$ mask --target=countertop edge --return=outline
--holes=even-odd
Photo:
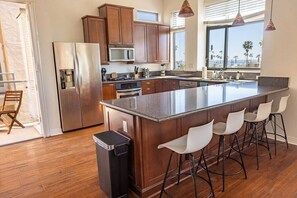
[[[165,77],[159,76],[151,76],[153,77],[145,78],[141,78],[128,80],[110,81],[102,81],[102,84],[111,84],[127,82],[143,81],[148,80],[160,80],[164,79],[177,80],[190,81],[207,82],[223,83],[234,82],[238,82],[251,81],[256,81],[258,80],[248,79],[244,79],[229,81],[230,80],[212,79],[204,79],[200,77],[190,77],[172,76],[163,76]]]
[[[157,122],[161,122],[180,117],[195,113],[211,109],[231,104],[238,102],[255,98],[262,96],[268,95],[284,91],[289,90],[289,88],[287,87],[285,88],[280,88],[276,90],[270,91],[266,93],[258,94],[253,96],[247,97],[241,99],[235,100],[228,102],[222,103],[220,104],[198,109],[184,113],[181,113],[173,116],[169,116],[165,118],[161,119],[158,119],[141,114],[136,112],[132,111],[119,107],[106,103],[103,101],[99,102],[103,105],[110,108],[117,110],[137,116],[151,120]]]

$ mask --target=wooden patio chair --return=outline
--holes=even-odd
[[[8,125],[8,130],[7,134],[10,134],[12,128],[15,123],[19,126],[23,128],[25,127],[16,119],[22,102],[22,99],[23,91],[19,90],[20,91],[6,91],[5,94],[2,107],[1,106],[0,115],[0,121],[4,123],[7,127]]]

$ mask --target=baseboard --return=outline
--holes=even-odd
[[[295,137],[289,136],[287,137],[288,139],[288,143],[290,144],[297,145],[297,138]],[[277,136],[277,141],[284,142],[285,142],[284,138]],[[274,139],[274,135],[272,134],[268,134],[268,138],[271,139],[275,140]],[[266,130],[268,131],[266,132],[272,132],[270,131]]]
[[[56,128],[58,129],[53,129],[49,130],[49,133],[46,133],[46,137],[55,136],[64,134],[63,133],[61,128]]]
[[[297,145],[297,138],[296,137],[288,136],[288,141],[290,144]]]

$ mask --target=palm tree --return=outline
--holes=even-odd
[[[246,65],[248,65],[248,62],[249,52],[253,47],[253,42],[251,41],[245,41],[243,44],[243,48],[245,49],[245,53],[244,54],[246,57]]]

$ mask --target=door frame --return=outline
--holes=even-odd
[[[27,4],[28,8],[29,20],[31,30],[31,34],[34,59],[35,63],[35,67],[37,86],[37,94],[39,98],[39,103],[40,109],[39,107],[41,133],[44,137],[48,137],[50,136],[49,132],[48,115],[46,109],[45,89],[43,82],[42,71],[41,62],[40,47],[38,38],[38,34],[36,21],[35,10],[35,6],[34,2],[32,2],[24,1],[23,3]]]

